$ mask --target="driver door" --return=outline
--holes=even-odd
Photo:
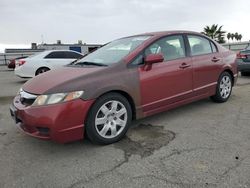
[[[164,61],[160,63],[153,64],[150,70],[144,70],[142,66],[139,69],[141,93],[142,107],[143,111],[145,115],[150,115],[168,109],[169,106],[193,96],[192,95],[192,62],[190,57],[186,57],[186,53],[183,36],[181,35],[174,35],[165,37],[157,41],[148,47],[145,51],[145,56],[151,53],[155,54],[160,53],[164,55]]]

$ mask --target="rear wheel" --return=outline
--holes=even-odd
[[[216,88],[216,94],[210,98],[212,99],[212,100],[219,103],[226,102],[230,96],[231,95],[233,83],[232,82],[232,76],[228,72],[224,72],[220,75]]]
[[[86,125],[86,132],[88,137],[92,142],[100,144],[110,144],[118,141],[123,138],[127,131],[132,119],[132,114],[131,107],[127,99],[123,96],[117,93],[111,93],[104,95],[97,100],[90,110],[87,118]]]
[[[37,76],[37,75],[41,74],[50,70],[50,69],[46,67],[41,67],[43,68],[40,68],[37,70],[35,75]]]

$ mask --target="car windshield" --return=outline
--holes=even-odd
[[[146,35],[142,36],[137,36],[124,38],[116,40],[107,44],[95,51],[86,56],[74,63],[74,65],[107,65],[105,66],[119,62],[121,60],[127,55],[131,52],[137,47],[145,41],[151,37],[152,36]]]

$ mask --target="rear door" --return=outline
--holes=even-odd
[[[194,94],[197,95],[208,95],[206,94],[211,93],[215,92],[215,90],[218,78],[221,71],[222,61],[222,57],[214,43],[208,39],[202,36],[194,35],[187,35],[187,39],[189,46],[189,52],[192,58],[193,66],[193,86]]]
[[[176,102],[186,99],[192,95],[192,65],[191,58],[186,56],[184,40],[182,35],[174,35],[165,37],[155,42],[147,48],[145,50],[144,57],[149,54],[155,54],[160,53],[164,55],[164,62],[158,63],[153,64],[151,70],[146,71],[142,68],[143,66],[139,69],[141,89],[142,107],[145,114],[148,115],[164,110],[167,106]]]

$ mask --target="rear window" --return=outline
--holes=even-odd
[[[66,51],[55,51],[57,52],[52,52],[45,57],[47,59],[79,59],[83,57],[84,56],[78,53]]]
[[[61,59],[66,58],[66,56],[64,52],[63,51],[59,51],[57,52],[52,52],[45,57],[45,59]]]

